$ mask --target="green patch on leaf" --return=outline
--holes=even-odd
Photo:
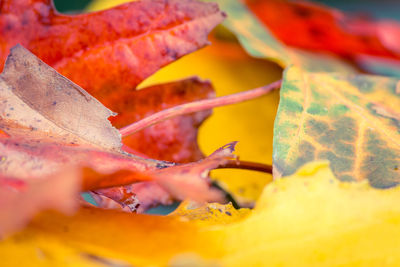
[[[330,113],[331,116],[335,117],[343,115],[350,110],[346,105],[340,104],[336,104],[338,105],[335,105],[331,108]]]
[[[328,110],[324,106],[319,104],[320,103],[314,102],[313,102],[307,110],[307,113],[314,115],[322,115],[320,116],[326,115],[328,114]]]
[[[288,98],[287,98],[281,106],[285,111],[292,112],[302,112],[303,110],[303,106],[298,102],[292,99]]]

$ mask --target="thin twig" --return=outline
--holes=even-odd
[[[265,86],[246,91],[230,95],[215,98],[196,101],[180,105],[170,108],[161,111],[153,114],[139,121],[122,128],[119,130],[122,136],[122,137],[126,137],[144,129],[158,123],[174,117],[210,109],[217,107],[238,103],[250,100],[264,95],[275,89],[279,89],[283,80],[280,80]]]
[[[262,172],[272,174],[272,166],[270,165],[259,163],[252,162],[246,161],[234,160],[230,160],[225,164],[221,166],[220,165],[217,169],[231,168],[240,169],[250,170]]]

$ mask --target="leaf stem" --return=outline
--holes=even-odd
[[[225,164],[215,169],[219,169],[230,168],[241,169],[250,170],[262,172],[272,174],[272,166],[267,164],[251,162],[247,161],[234,160],[230,160]]]
[[[283,80],[279,80],[268,85],[243,92],[238,93],[215,98],[196,101],[180,105],[170,108],[161,111],[153,114],[141,120],[124,127],[119,130],[122,137],[126,137],[144,129],[158,123],[174,117],[210,109],[217,107],[238,103],[250,100],[264,95],[275,89],[279,89]]]

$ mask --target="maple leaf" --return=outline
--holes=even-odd
[[[399,202],[399,187],[383,190],[373,188],[366,183],[344,183],[335,178],[327,162],[317,162],[308,164],[301,168],[292,176],[274,181],[266,187],[254,210],[233,212],[230,206],[221,207],[213,204],[204,207],[194,208],[185,204],[176,213],[169,216],[158,216],[142,214],[135,215],[113,211],[90,208],[82,208],[73,218],[53,213],[42,213],[24,231],[9,238],[0,243],[0,253],[4,262],[14,263],[22,259],[32,264],[45,262],[53,265],[65,259],[97,263],[101,260],[142,266],[151,265],[159,266],[186,263],[190,265],[214,263],[224,266],[265,265],[301,266],[318,265],[368,264],[384,265],[388,260],[395,265],[400,261],[398,253],[399,245],[397,241],[400,234],[397,223],[400,218],[400,208],[392,203]],[[46,252],[47,257],[37,257],[38,249]],[[160,247],[164,248],[157,251],[157,257],[154,257],[154,250]],[[14,256],[17,251],[21,259]],[[288,250],[294,257],[288,257]]]
[[[286,70],[284,81],[280,92],[281,98],[275,123],[274,132],[274,171],[276,176],[292,174],[300,166],[309,161],[324,159],[331,161],[332,170],[339,179],[346,181],[354,181],[366,179],[375,187],[390,187],[399,184],[399,174],[398,167],[400,163],[399,134],[400,99],[398,93],[400,83],[398,79],[368,75],[348,75],[342,74],[308,73],[296,67],[292,67]]]
[[[5,0],[0,3],[0,65],[5,60],[10,48],[19,43],[28,49],[63,75],[75,82],[101,101],[110,91],[132,89],[144,79],[161,67],[207,44],[207,36],[211,29],[223,20],[225,15],[219,11],[216,5],[193,0],[176,0],[160,1],[146,0],[129,3],[112,9],[93,13],[77,15],[65,15],[57,13],[54,8],[51,0]]]

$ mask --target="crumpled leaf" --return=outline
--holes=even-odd
[[[0,243],[0,252],[3,262],[14,264],[23,260],[31,264],[55,263],[72,259],[87,259],[88,254],[99,259],[108,259],[138,266],[162,266],[189,259],[213,263],[225,266],[296,266],[325,265],[329,266],[342,265],[346,266],[363,265],[397,265],[400,261],[398,239],[400,235],[398,224],[400,217],[400,207],[392,204],[398,202],[400,197],[399,187],[383,190],[372,188],[366,183],[347,183],[337,180],[330,169],[327,162],[316,162],[305,165],[296,174],[285,179],[276,180],[266,187],[257,207],[245,216],[229,223],[206,223],[194,220],[188,222],[186,214],[181,220],[178,216],[159,216],[138,214],[134,215],[125,213],[83,207],[74,217],[68,217],[53,213],[45,213],[38,217],[26,230],[7,239]],[[38,250],[47,256],[38,257]],[[20,256],[17,260],[14,256],[17,251]],[[156,250],[158,257],[153,257]]]
[[[21,46],[17,45],[11,50],[3,71],[0,76],[1,119],[0,126],[5,132],[14,137],[28,139],[25,131],[31,131],[29,138],[34,138],[36,132],[46,135],[49,139],[56,138],[61,139],[63,143],[80,144],[88,144],[100,147],[107,150],[120,150],[121,140],[118,130],[113,127],[107,118],[114,114],[82,89],[59,74]]]
[[[342,74],[308,73],[296,67],[291,67],[286,71],[281,91],[281,98],[275,123],[274,134],[274,172],[275,177],[291,175],[300,166],[307,162],[324,159],[329,160],[333,171],[338,178],[345,181],[354,181],[366,179],[375,187],[390,187],[398,184],[400,176],[398,168],[400,164],[400,132],[399,128],[400,100],[399,93],[400,83],[398,79],[368,75],[348,75]]]
[[[310,71],[322,71],[351,73],[358,72],[353,66],[333,55],[317,53],[315,52],[311,53],[307,51],[294,48],[287,47],[272,35],[251,12],[247,8],[244,4],[237,0],[216,0],[222,9],[226,11],[228,16],[223,25],[235,34],[239,41],[249,54],[257,58],[264,58],[275,62],[283,67],[293,64],[300,66]],[[275,11],[278,15],[280,13]]]
[[[77,15],[65,15],[57,13],[54,8],[51,0],[18,0],[3,0],[0,5],[0,64],[6,59],[9,49],[19,43],[31,51],[41,59],[62,74],[84,88],[101,101],[103,96],[114,90],[132,89],[144,79],[161,67],[207,44],[207,36],[210,30],[223,20],[224,14],[220,12],[216,4],[204,3],[193,0],[175,0],[161,1],[145,0],[129,3],[106,11]]]
[[[224,202],[224,197],[220,190],[214,188],[210,188],[210,180],[208,179],[209,171],[223,165],[236,157],[232,154],[237,142],[233,142],[222,147],[204,159],[197,162],[171,166],[153,171],[149,173],[150,177],[158,184],[147,185],[153,187],[154,194],[147,198],[141,199],[143,206],[141,210],[153,207],[159,204],[170,204],[171,199],[165,197],[165,191],[172,195],[175,199],[182,200],[189,198],[196,200],[198,202],[211,202],[213,201]],[[99,190],[95,191],[116,201],[124,206],[128,206],[132,210],[136,209],[137,202],[132,197],[135,190],[139,190],[138,194],[146,198],[145,192],[148,188],[139,187],[136,185],[128,185],[120,189],[112,188]],[[161,186],[164,190],[160,192],[157,186]],[[158,198],[155,194],[159,193]]]

